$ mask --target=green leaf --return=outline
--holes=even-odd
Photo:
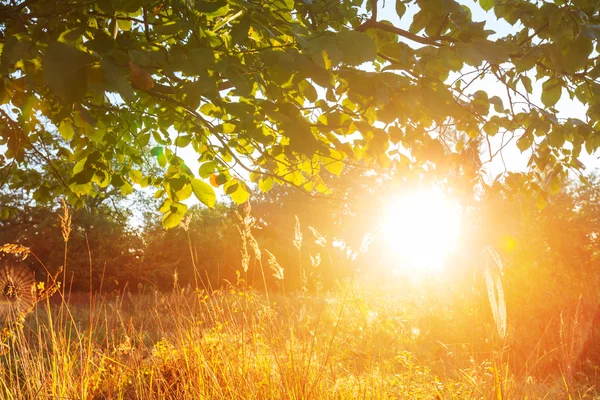
[[[77,162],[73,168],[73,173],[75,174],[80,172],[83,171],[87,161],[87,157],[84,157],[78,161]]]
[[[73,138],[74,134],[73,126],[72,125],[69,121],[65,120],[60,123],[58,130],[62,137],[65,141],[69,141]]]
[[[583,33],[588,37],[596,40],[600,40],[600,25],[598,24],[589,24],[584,27],[584,28],[582,32]]]
[[[118,67],[115,60],[114,60],[109,57],[103,57],[100,64],[104,73],[105,85],[107,91],[118,93],[126,102],[133,102],[135,99],[135,93],[131,84],[123,70]]]
[[[92,179],[92,182],[96,183],[99,187],[103,188],[107,188],[111,181],[111,177],[107,171],[100,170],[96,170],[94,175]]]
[[[293,10],[294,6],[294,0],[273,0],[273,4],[275,5],[277,10],[284,10],[289,11]]]
[[[180,189],[176,191],[174,196],[172,197],[178,201],[183,201],[187,199],[191,196],[193,190],[191,185],[189,184],[184,184]]]
[[[178,147],[184,148],[184,147],[188,146],[192,138],[192,136],[190,135],[180,135],[182,136],[178,136],[175,141],[175,145]]]
[[[338,157],[334,158],[322,156],[321,159],[322,163],[326,170],[339,177],[340,176],[344,166],[344,163]]]
[[[182,220],[186,213],[188,208],[185,204],[181,203],[172,203],[163,217],[162,222],[163,226],[167,229],[170,229],[178,226]]]
[[[244,185],[240,184],[237,184],[237,190],[230,194],[231,199],[239,205],[245,203],[249,198],[250,194],[245,190]]]
[[[517,60],[515,64],[517,72],[524,72],[529,70],[534,67],[539,60],[543,53],[542,49],[539,47],[534,47]]]
[[[488,98],[488,94],[482,90],[477,90],[473,95],[473,100],[471,103],[474,111],[482,115],[488,115],[490,102]]]
[[[504,41],[492,41],[481,38],[474,38],[470,44],[462,44],[457,45],[457,50],[467,64],[474,66],[479,66],[484,60],[492,64],[500,64],[507,61],[509,58],[509,46]]]
[[[342,61],[347,64],[352,65],[359,65],[365,62],[370,61],[375,59],[377,55],[377,48],[373,38],[364,32],[350,31],[346,31],[339,34],[337,39],[338,47],[343,53]]]
[[[130,178],[133,183],[140,184],[143,178],[143,174],[139,170],[131,169],[128,174]]]
[[[215,204],[216,200],[216,196],[213,188],[208,184],[198,179],[193,179],[191,183],[192,188],[193,192],[197,199],[207,206],[213,208]]]
[[[199,169],[199,173],[200,177],[204,179],[208,177],[216,171],[217,165],[214,161],[210,161],[201,165]]]
[[[402,0],[396,0],[395,9],[397,14],[399,18],[402,18],[406,11],[406,6]]]
[[[109,52],[115,48],[115,40],[104,32],[98,32],[94,35],[94,39],[90,40],[85,43],[86,48],[97,53],[104,54]]]
[[[167,198],[168,199],[165,199],[159,208],[159,212],[164,213],[166,213],[168,210],[169,212],[170,207],[173,202],[171,199]]]
[[[234,86],[237,93],[241,96],[246,97],[250,97],[252,93],[252,85],[251,81],[245,72],[244,68],[240,65],[236,63],[232,63],[226,71],[226,75],[228,79]]]
[[[195,194],[211,206],[217,203],[214,187],[222,187],[237,202],[247,201],[252,192],[245,182],[234,180],[228,167],[237,153],[253,172],[249,179],[265,192],[277,184],[294,184],[310,191],[330,192],[321,179],[345,174],[346,157],[365,163],[366,168],[388,168],[392,155],[406,171],[432,170],[442,181],[453,159],[427,129],[452,121],[461,136],[462,148],[505,130],[518,131],[531,127],[518,142],[518,148],[532,154],[530,167],[519,184],[532,194],[537,169],[550,170],[573,162],[584,149],[589,153],[600,146],[595,134],[600,116],[600,66],[596,58],[600,31],[592,0],[535,2],[494,0],[475,0],[477,9],[490,10],[507,25],[494,33],[495,22],[481,17],[463,1],[429,1],[395,0],[378,17],[379,29],[363,24],[374,2],[363,0],[329,2],[325,0],[277,0],[269,1],[189,0],[166,3],[135,0],[101,0],[86,7],[70,7],[67,13],[43,13],[38,2],[20,13],[28,19],[10,18],[2,26],[0,65],[0,101],[34,146],[42,143],[66,175],[75,202],[84,203],[77,195],[104,196],[106,185],[119,196],[143,186],[165,189],[159,197],[179,202]],[[45,169],[26,154],[28,150],[0,128],[0,168],[14,164],[7,187],[23,187],[44,199],[64,192]],[[525,110],[517,104],[515,111],[503,103],[505,89],[540,94],[545,111]],[[583,105],[586,115],[577,126],[566,124],[574,110],[557,110],[563,88]],[[186,160],[199,160],[199,177],[186,167],[179,147],[184,147]],[[419,34],[418,43],[400,38],[398,27]],[[465,76],[450,87],[455,72],[466,73],[472,69],[483,74]],[[500,71],[499,91],[485,82]],[[167,207],[169,226],[180,213]],[[405,154],[390,148],[391,142],[405,148]]]
[[[520,79],[521,79],[521,82],[528,93],[533,93],[532,83],[531,79],[527,76],[526,75],[522,75]]]
[[[501,98],[497,96],[492,96],[494,97],[489,98],[489,103],[494,105],[494,110],[498,113],[502,113],[504,112],[504,108],[503,103]]]
[[[577,39],[571,42],[568,47],[565,55],[562,60],[563,67],[569,74],[575,73],[585,68],[590,61],[588,58],[593,50],[594,48],[592,40],[589,39],[583,35],[580,35]]]
[[[562,92],[562,82],[555,78],[550,78],[542,84],[542,92],[541,99],[543,103],[546,107],[553,107],[560,99]]]
[[[54,93],[65,101],[71,103],[79,100],[83,98],[87,89],[87,66],[93,61],[93,57],[89,54],[81,51],[67,44],[60,42],[51,42],[44,55],[43,62],[43,73],[48,86]]]
[[[267,178],[260,179],[258,185],[258,186],[261,191],[261,192],[265,193],[271,190],[274,184],[274,180],[270,177],[265,177]]]
[[[71,179],[71,183],[75,183],[79,185],[85,184],[91,182],[95,172],[95,169],[90,167],[86,167],[88,168],[85,168],[80,172],[74,175]]]
[[[164,151],[164,148],[160,146],[155,146],[157,147],[152,148],[150,152],[153,156],[157,157],[157,161],[161,167],[162,167],[166,166],[167,162],[167,158]]]
[[[492,9],[494,5],[495,1],[493,0],[480,0],[480,4],[483,10],[488,11]]]
[[[226,15],[229,10],[229,6],[225,0],[217,0],[213,2],[204,1],[200,2],[194,2],[196,10],[200,11],[201,13],[205,13],[209,17],[216,17]]]
[[[132,193],[133,193],[133,188],[129,182],[125,181],[124,180],[124,184],[120,187],[121,194],[124,196],[126,196]]]
[[[161,167],[165,167],[167,163],[167,158],[165,154],[163,153],[157,157],[157,160],[159,164]]]
[[[518,149],[522,152],[526,151],[528,149],[532,146],[534,138],[532,133],[529,130],[523,134],[516,142]]]
[[[164,153],[164,148],[160,146],[156,146],[150,150],[150,154],[156,157]]]
[[[224,187],[225,194],[230,195],[235,192],[238,188],[239,184],[237,181],[238,180],[234,180],[227,182],[227,183]]]
[[[312,103],[316,101],[318,97],[317,92],[313,85],[308,82],[307,80],[304,80],[300,82],[299,87],[300,91],[304,97]]]
[[[118,19],[121,15],[117,15],[117,20],[117,24],[120,30],[125,31],[131,31],[132,27],[132,21],[127,19]]]

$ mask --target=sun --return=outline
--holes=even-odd
[[[440,272],[447,262],[448,258],[456,248],[460,229],[460,210],[441,190],[431,189],[397,195],[390,199],[382,215],[383,222],[381,231],[388,245],[391,257],[390,264],[395,274],[427,274]]]

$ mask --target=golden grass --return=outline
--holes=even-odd
[[[292,293],[280,292],[260,293],[249,287],[240,275],[237,283],[225,289],[188,291],[179,287],[176,272],[171,293],[141,290],[134,294],[128,291],[100,296],[77,294],[66,296],[66,287],[58,293],[60,302],[52,304],[50,296],[58,290],[60,269],[54,276],[49,275],[47,285],[38,285],[38,305],[27,318],[5,326],[2,336],[5,351],[0,357],[0,399],[393,399],[599,399],[600,395],[594,385],[595,376],[576,380],[571,371],[542,381],[525,373],[514,373],[510,367],[510,354],[504,341],[500,340],[492,318],[482,319],[472,298],[457,295],[450,301],[434,287],[428,292],[399,290],[394,293],[359,287],[353,279],[340,283],[334,291],[309,294],[303,277],[303,290]],[[248,270],[250,247],[256,258],[261,260],[261,249],[252,235],[248,208],[238,221],[244,245],[242,250],[243,270]],[[561,332],[561,350],[571,365],[578,314],[575,321]],[[65,266],[70,226],[69,210],[64,206],[61,218],[65,243]],[[272,272],[282,281],[284,272],[271,253],[263,249]],[[302,238],[297,221],[293,245],[299,248]],[[265,289],[264,268],[259,261]]]
[[[39,306],[23,328],[15,331],[9,350],[1,359],[0,399],[64,398],[69,399],[336,399],[372,398],[396,399],[473,398],[568,398],[593,398],[593,391],[568,387],[560,380],[539,383],[531,377],[516,378],[509,373],[500,353],[491,353],[482,360],[469,345],[451,346],[431,341],[435,327],[426,325],[442,323],[417,302],[354,288],[343,306],[346,288],[342,286],[335,292],[323,297],[296,294],[284,296],[271,293],[271,307],[257,292],[232,286],[229,290],[185,294],[179,289],[165,295],[156,293],[115,296],[99,299],[91,308],[86,300],[74,298],[64,323],[59,320],[60,307],[47,302]]]

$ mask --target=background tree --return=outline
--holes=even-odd
[[[191,207],[188,221],[178,228],[166,231],[160,221],[160,215],[157,215],[144,226],[142,235],[145,245],[145,250],[143,260],[145,271],[140,271],[145,281],[154,284],[158,284],[159,289],[170,289],[173,284],[172,275],[177,272],[181,286],[194,285],[198,282],[198,287],[206,289],[217,289],[228,282],[235,283],[237,278],[236,271],[241,271],[241,239],[235,225],[236,220],[233,214],[233,209],[223,205],[219,205],[212,209],[196,206]],[[254,275],[250,283],[254,282]],[[251,273],[256,273],[254,268]]]
[[[66,286],[74,291],[88,290],[92,283],[92,290],[98,290],[102,285],[105,289],[122,288],[127,281],[135,282],[135,278],[144,269],[141,263],[145,245],[134,230],[127,223],[127,218],[131,217],[129,209],[94,201],[91,197],[86,199],[85,207],[72,211],[72,228],[68,244],[69,254],[67,266]],[[0,220],[0,243],[16,243],[29,247],[44,264],[43,266],[31,256],[25,261],[41,277],[46,275],[46,269],[54,274],[64,263],[64,240],[61,234],[59,215],[62,211],[60,206],[52,208],[39,204],[32,200],[13,194],[0,193],[0,202],[10,210],[10,217]]]

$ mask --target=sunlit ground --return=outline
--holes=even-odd
[[[0,400],[40,398],[114,399],[378,399],[598,399],[599,373],[596,348],[587,332],[592,331],[596,303],[584,304],[581,293],[597,292],[598,282],[591,273],[580,277],[577,285],[566,285],[539,268],[508,267],[506,275],[481,274],[466,266],[467,279],[448,279],[462,267],[458,261],[473,220],[439,189],[419,190],[392,195],[379,211],[380,232],[365,235],[372,247],[351,248],[344,240],[321,237],[299,217],[293,230],[278,235],[285,253],[302,255],[298,248],[312,249],[303,288],[291,286],[299,274],[293,258],[269,259],[268,286],[262,291],[263,265],[256,259],[234,279],[216,290],[182,285],[176,270],[163,276],[173,287],[162,291],[146,285],[100,293],[74,292],[63,301],[40,301],[22,325],[8,324],[0,351]],[[240,218],[240,234],[265,255],[268,236],[254,238],[250,213]],[[207,230],[190,230],[190,236],[180,235],[192,254]],[[497,288],[491,294],[488,275],[506,287],[506,308]],[[160,251],[186,254],[170,240]],[[238,250],[240,245],[229,235],[231,247],[210,248],[214,251]],[[337,271],[330,286],[325,287],[327,271]],[[465,257],[494,253],[477,249]],[[479,266],[494,267],[481,256]],[[513,240],[505,249],[516,248]],[[388,279],[394,271],[399,279]]]
[[[390,199],[382,214],[383,223],[381,232],[388,246],[390,254],[390,267],[395,275],[407,275],[414,278],[437,274],[441,272],[447,263],[449,257],[455,250],[459,239],[460,229],[460,210],[441,190],[434,188],[396,195]]]

